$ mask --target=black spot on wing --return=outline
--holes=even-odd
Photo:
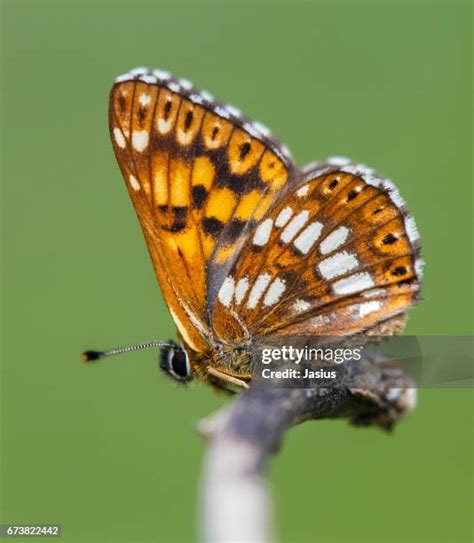
[[[238,175],[230,173],[229,165],[227,160],[216,160],[214,164],[217,164],[216,173],[216,186],[229,188],[235,194],[240,196],[248,193],[255,189],[265,192],[268,186],[260,179],[257,167],[255,166],[250,169],[243,175]]]
[[[241,145],[239,152],[239,158],[240,160],[244,160],[246,156],[247,156],[251,149],[251,145],[249,142],[245,142],[245,143]]]
[[[347,200],[348,202],[356,198],[358,195],[359,194],[358,191],[355,190],[351,190],[348,195],[347,198]]]
[[[175,206],[171,208],[173,216],[173,221],[171,226],[163,225],[162,229],[172,232],[179,232],[186,228],[187,224],[187,220],[188,208],[184,206]]]
[[[248,222],[233,218],[229,223],[226,228],[224,237],[226,242],[233,242],[238,239]]]
[[[391,233],[389,233],[383,238],[382,243],[382,244],[387,245],[387,244],[389,245],[395,243],[398,239],[396,236]]]
[[[172,104],[171,100],[167,100],[167,102],[165,103],[163,115],[164,117],[164,121],[166,121],[168,120],[172,105]]]
[[[142,125],[146,115],[146,108],[145,108],[142,106],[141,105],[138,111],[138,120],[141,127]]]
[[[392,275],[397,276],[402,276],[406,274],[407,272],[407,271],[406,267],[402,266],[397,266],[396,268],[391,271]]]
[[[185,206],[174,206],[172,209],[175,221],[186,221],[188,210],[189,209]]]
[[[221,232],[225,225],[219,220],[213,217],[205,217],[202,222],[204,231],[205,233],[214,237],[217,237]]]
[[[207,192],[206,188],[202,185],[195,185],[192,189],[192,199],[193,207],[197,209],[201,209],[207,197]]]
[[[126,109],[127,104],[126,101],[125,96],[124,98],[123,94],[120,94],[118,100],[119,107],[121,112],[123,113]]]
[[[238,175],[230,173],[227,150],[227,144],[217,149],[211,150],[207,149],[201,138],[197,138],[191,148],[191,152],[193,156],[198,156],[205,155],[209,157],[216,169],[215,181],[214,186],[218,188],[228,188],[238,196],[244,195],[255,189],[266,193],[268,187],[260,178],[258,170],[260,164],[257,164],[242,175]]]
[[[186,114],[184,124],[184,131],[187,131],[190,127],[192,123],[193,119],[193,111],[188,111]]]

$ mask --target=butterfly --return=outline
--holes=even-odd
[[[404,327],[406,312],[420,296],[422,266],[418,230],[394,184],[367,167],[339,157],[297,168],[287,148],[272,137],[267,127],[244,117],[236,107],[218,102],[209,92],[197,90],[189,80],[175,78],[165,71],[139,68],[117,78],[110,95],[109,120],[113,148],[142,229],[161,290],[178,331],[179,343],[155,341],[123,349],[85,352],[87,360],[149,346],[162,347],[161,368],[182,383],[197,378],[218,388],[247,387],[252,378],[255,348],[276,341],[295,341],[298,337],[334,338],[358,335],[371,336],[398,332]]]

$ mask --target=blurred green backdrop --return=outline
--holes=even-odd
[[[198,385],[183,391],[161,377],[153,351],[122,357],[93,366],[81,365],[78,354],[85,348],[116,346],[154,337],[166,339],[174,335],[174,327],[157,288],[139,228],[109,143],[107,124],[108,91],[115,76],[137,65],[161,67],[188,78],[267,124],[288,144],[299,164],[337,154],[351,156],[394,178],[419,223],[427,263],[424,301],[412,312],[408,332],[422,334],[472,334],[472,300],[471,41],[471,2],[142,2],[3,1],[2,8],[3,344],[2,389],[2,522],[63,524],[63,542],[196,542],[198,483],[204,444],[194,431],[198,420],[227,401]],[[471,391],[421,391],[418,410],[390,436],[375,430],[354,429],[341,421],[309,423],[293,430],[270,468],[281,542],[471,542],[472,494],[472,395]]]

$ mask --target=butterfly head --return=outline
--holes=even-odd
[[[171,341],[170,341],[168,346],[162,348],[160,352],[160,369],[166,374],[178,382],[184,384],[190,382],[193,378],[193,373],[188,353],[184,348]]]
[[[242,388],[247,388],[251,377],[248,373],[248,352],[243,348],[234,348],[227,351],[220,349],[214,357],[209,352],[203,353],[198,353],[192,350],[180,336],[181,344],[171,341],[151,340],[137,344],[105,350],[89,350],[82,353],[81,358],[85,363],[94,362],[104,358],[149,348],[160,348],[159,363],[160,369],[166,374],[180,384],[187,384],[195,378],[201,381],[211,384],[215,389],[233,392]],[[239,366],[243,370],[235,375],[235,365]]]

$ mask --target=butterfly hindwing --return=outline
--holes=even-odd
[[[264,126],[245,120],[235,108],[218,104],[206,91],[198,92],[188,81],[173,79],[167,72],[138,69],[118,79],[111,92],[109,121],[114,150],[145,235],[148,247],[161,288],[181,334],[191,348],[197,351],[208,350],[213,333],[209,317],[221,284],[243,247],[250,232],[293,179],[291,162],[283,147],[270,138]]]
[[[249,337],[293,336],[300,335],[314,336],[347,335],[369,330],[381,322],[404,312],[414,301],[420,288],[421,266],[416,228],[393,184],[374,173],[371,169],[339,159],[303,169],[299,180],[262,219],[255,227],[238,259],[222,284],[213,314],[213,325],[217,336],[227,341],[238,343]]]

